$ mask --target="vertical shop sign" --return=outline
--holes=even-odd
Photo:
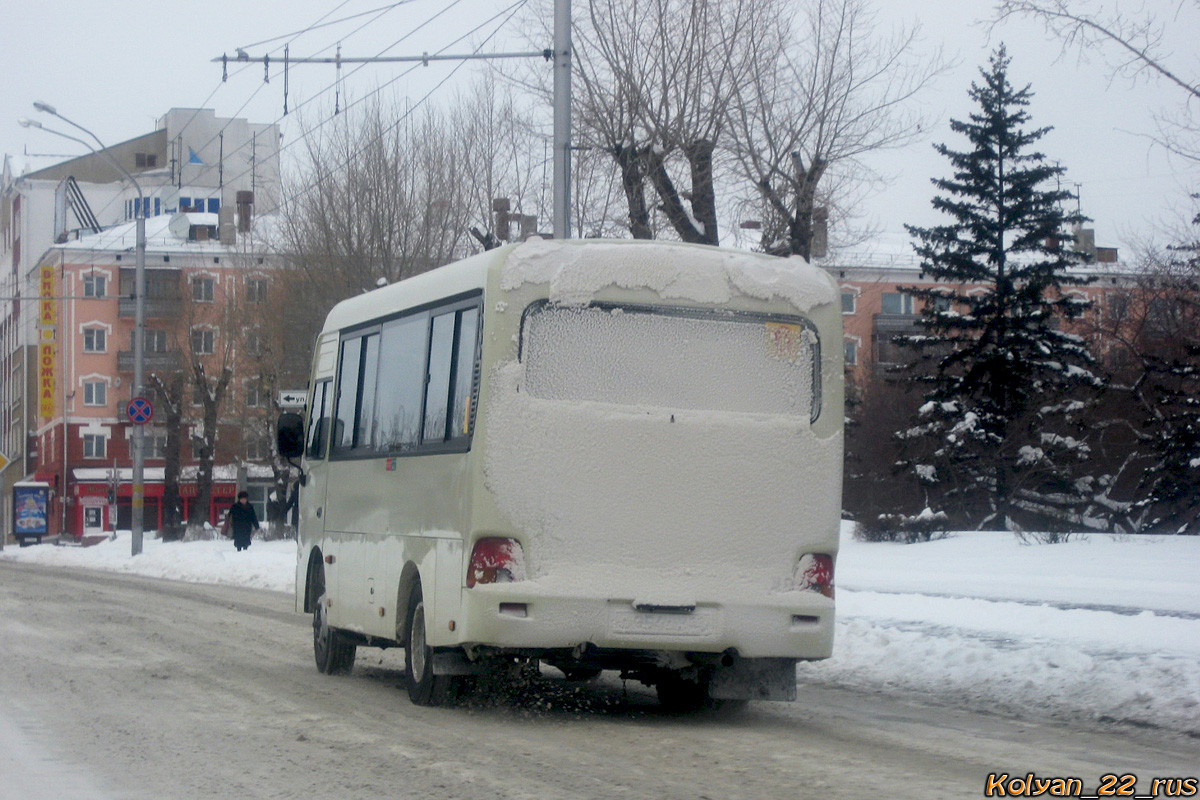
[[[56,358],[55,338],[57,323],[57,305],[55,299],[55,269],[53,265],[41,265],[40,270],[38,339],[38,355],[39,417],[52,418],[55,410]]]

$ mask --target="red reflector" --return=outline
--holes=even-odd
[[[833,598],[834,594],[833,576],[834,572],[833,557],[827,554],[814,554],[810,553],[802,556],[797,565],[797,589],[817,591],[825,597]]]
[[[519,543],[509,538],[489,537],[477,541],[472,552],[466,578],[466,587],[471,588],[478,584],[498,583],[524,579],[523,552]]]

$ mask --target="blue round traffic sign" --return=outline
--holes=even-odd
[[[151,403],[147,398],[141,397],[135,397],[129,403],[127,407],[127,415],[131,422],[135,424],[146,424],[153,418],[153,408]]]

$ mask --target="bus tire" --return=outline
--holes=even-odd
[[[405,643],[405,664],[408,694],[412,704],[420,706],[436,706],[444,704],[453,699],[457,685],[453,676],[435,675],[433,671],[433,649],[427,644],[425,610],[421,586],[417,582],[410,595],[406,621],[407,639]]]
[[[672,671],[662,674],[656,684],[656,692],[660,703],[667,711],[677,713],[690,713],[713,708],[719,705],[719,701],[713,701],[709,693],[710,681],[707,672],[703,671],[693,679],[686,678],[677,671]]]
[[[321,673],[332,675],[349,673],[353,666],[356,653],[356,646],[348,642],[333,628],[328,625],[328,607],[324,584],[324,569],[316,568],[310,588],[316,599],[312,604],[314,656],[317,667]]]

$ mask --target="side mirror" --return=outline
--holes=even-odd
[[[304,451],[304,432],[302,415],[292,412],[285,412],[279,416],[277,426],[277,448],[280,456],[286,459],[291,459],[301,456]]]

